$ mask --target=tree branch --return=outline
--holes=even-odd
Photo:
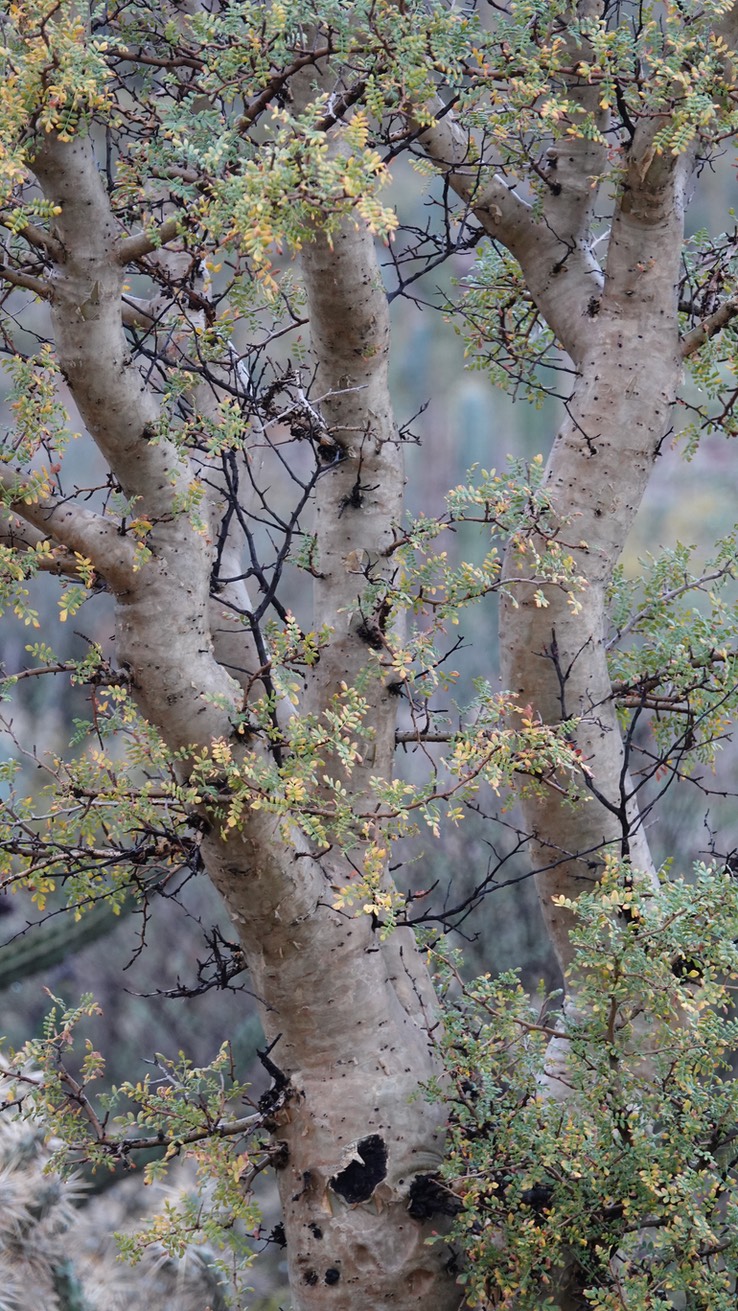
[[[5,263],[0,263],[0,278],[11,285],[33,291],[40,299],[51,301],[53,293],[49,283],[41,279],[10,268]]]
[[[0,224],[13,233],[21,237],[30,245],[45,252],[52,259],[58,261],[63,258],[63,247],[53,236],[44,229],[32,224],[25,224],[21,229],[16,229],[12,222],[12,214],[2,210],[0,214]]]
[[[537,882],[548,930],[562,967],[571,962],[570,919],[553,898],[576,895],[599,877],[601,858],[578,858],[577,851],[612,850],[655,877],[650,850],[628,775],[627,755],[613,703],[604,643],[606,589],[644,492],[656,455],[668,429],[681,374],[678,340],[677,291],[683,234],[684,196],[692,158],[658,155],[652,141],[663,120],[639,122],[617,198],[609,245],[605,287],[595,315],[589,316],[581,370],[548,463],[543,486],[562,522],[574,522],[582,541],[573,551],[577,570],[586,583],[576,615],[556,589],[545,589],[548,608],[540,609],[534,593],[516,592],[517,611],[503,595],[500,624],[503,680],[548,723],[577,718],[576,744],[591,773],[587,803],[575,808],[562,808],[552,796],[521,798],[527,828],[572,857]],[[507,553],[504,577],[515,571],[515,548]],[[543,839],[539,836],[534,858],[538,864]],[[644,379],[644,359],[649,360],[649,377]]]
[[[600,293],[602,282],[600,266],[589,248],[579,240],[579,233],[563,231],[560,235],[550,226],[537,220],[530,207],[515,192],[508,182],[480,159],[471,134],[463,130],[450,114],[441,110],[434,125],[419,132],[418,141],[455,192],[470,208],[489,236],[505,245],[520,263],[532,296],[542,315],[575,364],[580,362],[587,336],[586,308],[591,297]]]
[[[66,256],[56,270],[52,318],[59,362],[87,428],[138,513],[152,523],[146,542],[149,554],[142,568],[117,581],[116,589],[121,605],[117,618],[119,661],[131,671],[134,689],[143,713],[159,726],[171,748],[182,750],[228,736],[241,700],[240,689],[213,656],[208,614],[213,531],[197,522],[189,508],[197,479],[193,468],[168,437],[159,431],[160,405],[131,361],[123,328],[121,308],[123,276],[117,227],[88,136],[61,142],[53,132],[42,140],[33,168],[45,195],[60,212],[55,222]],[[66,511],[58,508],[59,523]]]
[[[681,359],[686,359],[700,350],[705,343],[720,332],[738,315],[738,297],[733,297],[726,301],[700,323],[681,337],[680,349]]]
[[[51,497],[28,502],[23,499],[22,488],[18,495],[18,484],[4,471],[0,471],[0,487],[8,497],[8,510],[24,522],[19,528],[15,527],[6,509],[0,516],[0,537],[9,545],[33,549],[44,540],[53,539],[65,548],[90,560],[98,573],[117,591],[128,587],[134,560],[134,545],[130,539],[121,535],[120,528],[112,521],[72,502]],[[62,573],[73,572],[73,561],[58,561],[58,570],[50,563],[41,566]]]
[[[142,258],[165,245],[176,237],[181,230],[182,220],[180,216],[173,216],[168,218],[157,228],[150,232],[144,231],[124,239],[119,242],[115,251],[115,260],[121,267]]]
[[[125,327],[142,329],[146,332],[156,325],[157,317],[149,310],[149,306],[156,303],[156,298],[145,300],[126,294],[123,298],[121,307],[122,321]]]

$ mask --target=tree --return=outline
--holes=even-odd
[[[617,572],[618,557],[673,419],[685,361],[702,391],[688,393],[695,438],[712,424],[734,433],[734,235],[708,234],[684,246],[684,209],[702,168],[736,132],[733,11],[726,5],[665,7],[519,3],[486,11],[423,3],[236,3],[97,6],[30,0],[3,4],[2,221],[6,235],[3,339],[12,381],[13,424],[3,457],[5,605],[35,626],[30,580],[45,572],[61,579],[60,622],[106,595],[115,603],[115,648],[59,657],[45,640],[28,646],[29,665],[5,685],[45,672],[91,688],[92,724],[68,759],[41,762],[53,790],[47,806],[12,789],[18,761],[4,768],[11,794],[2,835],[6,879],[31,889],[39,908],[58,887],[81,915],[92,900],[119,900],[183,865],[205,870],[224,898],[262,1008],[273,1089],[255,1117],[228,1119],[221,1095],[225,1056],[208,1072],[179,1068],[168,1134],[160,1090],[126,1088],[169,1152],[210,1139],[214,1156],[252,1130],[272,1134],[261,1155],[277,1166],[294,1307],[458,1307],[455,1257],[441,1235],[460,1203],[441,1175],[446,1106],[426,1091],[444,1085],[429,961],[391,874],[390,849],[416,827],[457,821],[485,788],[516,792],[547,930],[568,981],[566,1026],[597,1010],[575,943],[576,899],[605,873],[609,927],[638,925],[661,886],[646,839],[647,779],[678,776],[709,751],[735,698],[734,615],[718,598],[704,623],[680,607],[685,596],[730,579],[736,555],[732,538],[701,576],[679,552],[657,566],[642,595]],[[559,394],[564,416],[546,466],[477,473],[450,494],[446,515],[403,518],[403,443],[389,392],[389,295],[408,294],[418,275],[477,245],[479,262],[452,312],[491,374],[531,397]],[[462,608],[500,596],[502,695],[483,685],[461,726],[434,714],[434,689],[444,687],[447,630]],[[113,1134],[85,1091],[99,1067],[93,1053],[78,1077],[50,1062],[47,1087],[59,1130],[79,1145],[80,1112],[87,1121],[86,1153],[99,1163],[135,1152],[135,1131]],[[406,160],[442,186],[426,229],[404,220],[381,188]],[[532,1293],[541,1305],[657,1305],[596,1299],[582,1265],[563,1257],[562,1275]],[[547,1024],[546,1089],[554,1102],[572,1093],[570,1041]],[[454,561],[435,540],[462,521],[476,526],[483,550],[475,563]],[[393,776],[397,738],[425,747],[429,769],[418,782]],[[295,617],[281,597],[292,568],[312,580],[312,615]],[[657,712],[657,747],[630,773],[640,724]],[[49,1022],[46,1050],[57,1054],[86,1004]],[[241,1207],[250,1169],[239,1156],[220,1213]],[[82,425],[96,454],[71,475],[70,430]],[[675,997],[680,987],[672,940],[664,948]],[[627,1276],[611,1269],[603,1299]],[[624,649],[610,642],[609,605]]]

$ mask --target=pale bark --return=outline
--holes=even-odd
[[[546,724],[576,720],[574,740],[584,763],[578,797],[564,805],[551,789],[522,796],[523,827],[532,837],[530,854],[546,928],[566,978],[565,1015],[576,1021],[580,1000],[571,941],[572,915],[555,902],[592,889],[601,874],[606,853],[622,857],[655,880],[655,873],[616,713],[605,653],[607,630],[606,593],[663,441],[667,438],[681,374],[681,361],[734,317],[732,300],[680,343],[677,308],[686,193],[693,164],[692,151],[679,156],[654,150],[654,137],[664,120],[643,118],[636,127],[617,195],[603,279],[596,266],[589,230],[599,175],[605,168],[603,148],[565,139],[547,153],[548,176],[560,185],[543,198],[544,231],[537,242],[526,213],[518,220],[503,177],[491,178],[483,167],[465,168],[464,139],[452,122],[443,121],[421,141],[487,230],[517,257],[532,297],[577,368],[577,378],[545,472],[544,485],[563,539],[568,543],[585,588],[578,597],[556,587],[511,586],[500,607],[502,684]],[[541,1094],[564,1100],[571,1096],[569,1041],[555,1038],[548,1044]],[[574,1258],[555,1273],[554,1300],[560,1311],[580,1311],[586,1303],[579,1266]],[[553,272],[554,238],[571,252],[570,277],[558,302]],[[646,1062],[650,1046],[648,1015],[642,1016],[634,1041]],[[505,579],[519,577],[519,558],[513,545],[506,554]],[[587,87],[576,93],[581,108],[596,112],[596,92]]]
[[[114,523],[82,506],[49,497],[29,504],[22,500],[11,500],[8,509],[0,512],[0,541],[11,548],[30,551],[47,542],[55,547],[50,556],[38,555],[39,566],[43,571],[78,575],[80,562],[75,559],[75,553],[97,565],[98,561],[105,560],[105,578],[112,585],[125,586],[133,566],[134,546],[121,535]],[[0,474],[0,487],[12,496],[14,484],[6,474]]]
[[[425,1243],[444,1220],[417,1221],[408,1214],[409,1191],[416,1177],[438,1170],[442,1157],[442,1109],[419,1095],[421,1084],[439,1073],[429,1030],[435,1018],[430,984],[409,931],[382,943],[368,916],[333,910],[336,884],[350,879],[351,866],[338,851],[318,852],[266,812],[253,812],[228,836],[213,825],[203,836],[202,855],[241,936],[270,1041],[281,1035],[272,1056],[290,1082],[290,1094],[273,1130],[288,1152],[278,1176],[284,1208],[294,1306],[302,1311],[319,1307],[451,1311],[460,1301],[443,1243]],[[242,750],[232,731],[253,658],[244,630],[228,625],[209,595],[219,496],[212,496],[207,530],[198,530],[178,504],[197,472],[163,435],[157,435],[159,404],[130,362],[123,333],[121,247],[88,140],[61,143],[51,135],[39,149],[34,169],[46,196],[62,208],[53,234],[64,254],[54,266],[52,313],[58,361],[87,427],[138,514],[152,522],[146,543],[151,555],[135,570],[128,566],[131,546],[113,520],[86,530],[75,505],[66,506],[12,507],[64,543],[85,549],[116,595],[118,654],[140,707],[171,747],[184,753],[229,738]],[[332,251],[319,233],[305,255],[305,266],[331,458],[319,483],[318,524],[321,577],[316,597],[316,624],[329,623],[334,631],[306,697],[316,714],[329,703],[343,679],[355,680],[376,654],[366,628],[380,618],[363,612],[362,596],[375,570],[386,568],[386,550],[401,510],[402,478],[399,444],[387,392],[388,321],[371,238],[351,219],[335,237]],[[376,738],[367,732],[359,780],[366,796],[370,774],[391,775],[395,707],[378,666],[366,692],[377,721]],[[247,594],[238,590],[237,608],[248,607]]]
[[[586,585],[578,615],[561,589],[545,588],[548,608],[537,607],[532,591],[518,591],[504,602],[501,613],[502,668],[505,683],[548,724],[577,716],[576,742],[586,768],[577,805],[563,807],[549,796],[522,801],[526,823],[535,835],[534,857],[543,910],[551,938],[563,967],[571,961],[570,916],[552,903],[553,896],[575,896],[597,880],[605,851],[626,855],[637,869],[652,870],[651,857],[627,770],[605,657],[606,622],[605,593],[646,486],[655,459],[670,426],[671,411],[681,376],[676,294],[683,228],[684,198],[692,158],[654,155],[651,143],[655,128],[644,122],[634,141],[612,224],[602,297],[587,315],[587,345],[579,363],[579,376],[547,466],[544,484]],[[515,574],[515,560],[508,560],[508,571]]]
[[[229,733],[229,716],[218,706],[224,703],[235,717],[241,697],[237,685],[214,659],[208,621],[212,536],[194,526],[187,511],[176,509],[178,499],[186,499],[194,474],[169,440],[157,437],[158,404],[130,360],[121,318],[123,271],[117,258],[118,236],[88,138],[78,138],[64,144],[51,135],[37,153],[33,169],[46,195],[61,208],[54,234],[64,250],[64,259],[54,266],[52,316],[58,361],[84,422],[136,510],[153,524],[147,543],[152,554],[144,567],[121,578],[112,571],[109,553],[101,550],[91,558],[116,593],[118,660],[131,673],[132,685],[144,714],[161,728],[170,746],[179,750],[195,744],[203,746]]]
[[[603,274],[589,232],[597,180],[605,165],[603,143],[574,138],[548,151],[542,219],[485,160],[478,160],[471,138],[445,112],[419,135],[421,145],[492,238],[505,244],[518,260],[534,301],[579,372],[546,473],[545,486],[586,585],[576,615],[563,588],[546,587],[547,609],[536,604],[533,587],[517,587],[502,607],[503,681],[548,724],[575,717],[584,770],[577,806],[561,806],[553,790],[522,801],[547,925],[562,966],[570,963],[569,918],[552,903],[556,894],[575,895],[598,878],[607,849],[651,871],[650,854],[629,779],[605,661],[605,592],[669,422],[685,345],[679,346],[675,295],[689,160],[654,155],[652,126],[645,120],[637,127],[617,205]],[[443,1156],[441,1108],[419,1096],[422,1084],[440,1074],[431,1034],[437,1020],[431,984],[410,932],[401,929],[383,941],[370,917],[334,908],[337,888],[350,882],[372,832],[358,827],[353,850],[321,849],[265,809],[250,809],[236,831],[224,832],[202,805],[202,856],[240,934],[275,1062],[289,1083],[272,1130],[287,1149],[279,1174],[295,1310],[451,1311],[460,1304],[444,1243],[425,1245],[444,1217],[418,1222],[407,1211],[413,1181],[437,1170]],[[184,776],[193,752],[226,740],[236,757],[262,746],[233,730],[256,686],[259,658],[243,620],[252,612],[236,531],[225,534],[222,590],[212,596],[212,568],[226,489],[210,467],[203,528],[181,505],[203,470],[160,431],[160,403],[129,358],[123,323],[153,327],[162,307],[123,296],[124,267],[177,237],[178,219],[170,214],[158,232],[120,237],[88,137],[63,143],[52,132],[39,145],[34,167],[43,195],[61,210],[49,236],[27,227],[23,233],[54,265],[51,277],[30,287],[49,300],[58,360],[87,428],[138,515],[151,523],[148,559],[138,561],[124,525],[67,501],[26,506],[19,496],[9,508],[31,526],[20,539],[27,550],[45,537],[90,558],[116,597],[118,656],[141,709],[180,756]],[[359,736],[361,757],[348,776],[329,758],[324,771],[350,784],[357,812],[366,813],[373,800],[373,778],[391,779],[397,698],[392,694],[391,632],[382,590],[390,583],[391,546],[402,512],[402,454],[388,389],[389,320],[372,237],[351,214],[329,236],[316,229],[302,254],[324,462],[315,494],[316,551],[313,626],[330,632],[319,661],[306,676],[302,709],[320,717],[346,686],[363,688],[368,712]],[[571,84],[580,113],[598,113],[596,89]],[[312,91],[312,57],[298,92]],[[192,392],[201,413],[214,398]],[[178,12],[196,13],[198,0],[187,0]]]
[[[532,209],[515,191],[512,184],[479,157],[472,137],[448,114],[420,134],[420,144],[448,181],[455,193],[467,204],[489,236],[507,246],[522,267],[531,297],[574,364],[580,364],[589,334],[585,314],[588,303],[601,294],[602,272],[585,236],[590,205],[583,201],[581,184],[574,196],[574,181],[580,161],[596,178],[601,167],[601,150],[593,148],[585,155],[575,144],[557,155],[557,165],[565,180],[560,203],[550,200],[550,209],[563,209],[552,224],[539,222]],[[576,214],[576,222],[570,226],[563,222]]]
[[[654,153],[652,142],[658,126],[645,119],[636,130],[614,214],[604,272],[595,256],[590,227],[606,156],[603,142],[565,136],[546,152],[542,223],[501,174],[478,154],[472,137],[450,115],[440,110],[436,124],[420,133],[420,143],[492,238],[503,243],[517,259],[534,301],[577,369],[577,379],[545,473],[544,485],[585,587],[576,597],[557,587],[542,588],[547,604],[540,606],[538,586],[514,587],[503,600],[500,617],[502,682],[546,724],[577,718],[576,744],[585,766],[577,804],[563,806],[553,789],[521,800],[525,822],[534,839],[531,850],[546,926],[563,969],[571,962],[571,916],[552,903],[555,896],[575,897],[598,880],[605,851],[626,856],[634,866],[653,873],[651,856],[628,772],[605,659],[606,591],[668,426],[681,375],[681,358],[727,319],[706,326],[700,340],[679,345],[676,299],[685,198],[693,157]],[[576,116],[590,114],[602,131],[607,126],[596,88],[574,78],[566,88]],[[509,550],[504,575],[511,579],[520,575],[519,559]],[[583,0],[580,17],[598,8]]]
[[[459,1293],[441,1267],[448,1254],[442,1243],[428,1249],[423,1242],[437,1225],[420,1224],[408,1215],[408,1190],[415,1177],[439,1169],[443,1142],[437,1107],[413,1096],[436,1069],[421,1011],[411,1016],[402,1004],[399,985],[368,919],[331,910],[330,870],[304,850],[285,851],[273,819],[249,824],[249,833],[224,845],[208,838],[204,853],[210,872],[223,893],[241,933],[256,992],[266,1000],[265,1026],[268,1038],[282,1036],[272,1056],[291,1078],[294,1091],[275,1134],[290,1149],[286,1165],[278,1174],[288,1241],[287,1248],[295,1306],[303,1308],[338,1307],[452,1308],[459,1305]],[[338,1270],[341,1280],[330,1286],[329,1270]]]
[[[428,977],[409,930],[399,930],[383,944],[368,917],[332,911],[333,890],[351,878],[351,866],[335,848],[321,856],[315,886],[302,913],[291,907],[287,951],[269,934],[262,939],[265,958],[255,977],[264,977],[267,997],[283,996],[278,1018],[266,1017],[281,1030],[289,998],[293,998],[283,1042],[300,1050],[299,1086],[311,1111],[308,1134],[299,1116],[282,1131],[290,1149],[290,1164],[280,1183],[286,1219],[300,1236],[297,1246],[288,1244],[292,1283],[305,1307],[338,1306],[456,1307],[460,1300],[452,1278],[443,1271],[444,1245],[423,1246],[431,1226],[414,1221],[407,1212],[409,1186],[416,1176],[439,1169],[443,1140],[437,1107],[410,1097],[438,1070],[429,1032],[436,1013]],[[365,686],[371,730],[360,742],[363,759],[352,772],[351,787],[358,808],[367,796],[370,776],[391,777],[396,707],[376,660],[384,640],[382,615],[368,611],[364,593],[386,575],[388,546],[401,512],[403,483],[401,452],[387,385],[389,334],[387,306],[370,235],[350,218],[329,241],[318,232],[302,253],[313,348],[318,365],[316,384],[328,438],[326,466],[316,490],[317,569],[314,624],[330,626],[331,636],[306,690],[306,708],[316,713],[376,664]],[[354,1201],[342,1169],[361,1167],[361,1152],[382,1174],[370,1198]],[[323,1277],[311,1287],[307,1274],[326,1270],[326,1259],[343,1277],[328,1292]],[[307,878],[304,857],[298,873]]]
[[[311,697],[316,706],[326,705],[344,682],[354,685],[362,670],[386,652],[383,614],[367,606],[364,596],[370,586],[388,578],[388,551],[401,518],[404,476],[399,438],[390,405],[387,374],[389,351],[389,314],[370,235],[349,218],[329,242],[318,234],[304,249],[302,263],[310,304],[311,340],[319,363],[316,387],[331,444],[326,450],[326,467],[318,481],[315,498],[318,578],[315,582],[315,625],[329,624],[333,633],[312,680]],[[363,744],[364,776],[373,773],[388,777],[393,769],[395,706],[377,669],[367,688],[371,709],[368,722],[379,734]]]

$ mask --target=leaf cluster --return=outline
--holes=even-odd
[[[735,710],[737,691],[738,614],[733,584],[736,568],[736,539],[733,531],[723,538],[716,553],[697,571],[694,566],[695,547],[680,544],[645,563],[639,580],[628,579],[621,567],[615,571],[612,587],[611,620],[614,631],[609,643],[609,666],[624,722],[629,723],[644,711],[655,711],[650,720],[654,741],[664,760],[676,760],[680,771],[688,773],[696,762],[712,763]]]
[[[656,891],[613,859],[598,889],[562,906],[573,915],[576,952],[570,979],[574,999],[562,1015],[547,1001],[535,1009],[513,975],[478,979],[448,1003],[446,1051],[454,1081],[451,1157],[446,1174],[462,1204],[454,1232],[470,1261],[465,1277],[470,1301],[514,1306],[517,1311],[554,1307],[566,1286],[582,1288],[583,1305],[607,1311],[626,1305],[634,1311],[690,1305],[725,1311],[734,1304],[738,1267],[738,1208],[735,1143],[738,1120],[738,1089],[730,1065],[738,1034],[733,1002],[738,969],[738,890],[726,870],[699,866],[690,880],[664,879]]]
[[[154,1069],[141,1080],[125,1082],[105,1094],[94,1089],[105,1074],[105,1060],[79,1032],[86,1019],[100,1011],[91,997],[87,995],[71,1008],[55,997],[43,1025],[42,1035],[9,1055],[1,1083],[3,1109],[35,1123],[40,1120],[57,1139],[47,1167],[66,1177],[83,1163],[94,1172],[115,1170],[122,1162],[132,1169],[138,1156],[149,1157],[144,1168],[145,1183],[166,1178],[169,1164],[174,1160],[189,1161],[194,1167],[193,1188],[172,1201],[140,1232],[118,1235],[122,1255],[136,1263],[154,1243],[172,1256],[181,1256],[192,1244],[207,1243],[219,1254],[226,1275],[235,1265],[245,1271],[253,1255],[249,1238],[259,1221],[251,1190],[254,1179],[270,1160],[269,1149],[261,1144],[262,1119],[259,1113],[237,1114],[245,1101],[251,1107],[247,1086],[236,1082],[230,1048],[226,1042],[208,1066],[196,1067],[182,1053],[172,1061],[158,1054],[151,1063]]]

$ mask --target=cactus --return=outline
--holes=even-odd
[[[111,932],[120,922],[121,917],[133,911],[140,903],[131,895],[121,904],[117,915],[106,901],[102,901],[94,905],[77,922],[68,913],[56,920],[32,926],[32,931],[0,947],[0,991],[23,979],[52,968],[91,943]]]
[[[75,1180],[64,1183],[56,1175],[44,1173],[48,1152],[41,1127],[28,1120],[2,1117],[0,1121],[0,1311],[28,1311],[38,1306],[58,1307],[60,1311],[72,1311],[76,1303],[64,1300],[54,1292],[55,1271],[67,1262],[68,1234],[76,1219],[75,1202],[79,1195]],[[92,1311],[81,1303],[76,1302],[77,1311]],[[74,1277],[70,1266],[69,1279]]]
[[[146,1305],[148,1311],[204,1311],[226,1311],[228,1304],[223,1277],[209,1248],[192,1248],[178,1261],[154,1245],[136,1267],[120,1263],[114,1231],[138,1226],[155,1205],[155,1200],[137,1177],[126,1179],[100,1197],[91,1196],[84,1206],[85,1192],[78,1179],[65,1181],[45,1169],[54,1144],[47,1141],[42,1128],[31,1119],[6,1115],[0,1116],[0,1311],[105,1311],[128,1311],[131,1305]],[[182,1170],[177,1186],[183,1190],[191,1182]]]

